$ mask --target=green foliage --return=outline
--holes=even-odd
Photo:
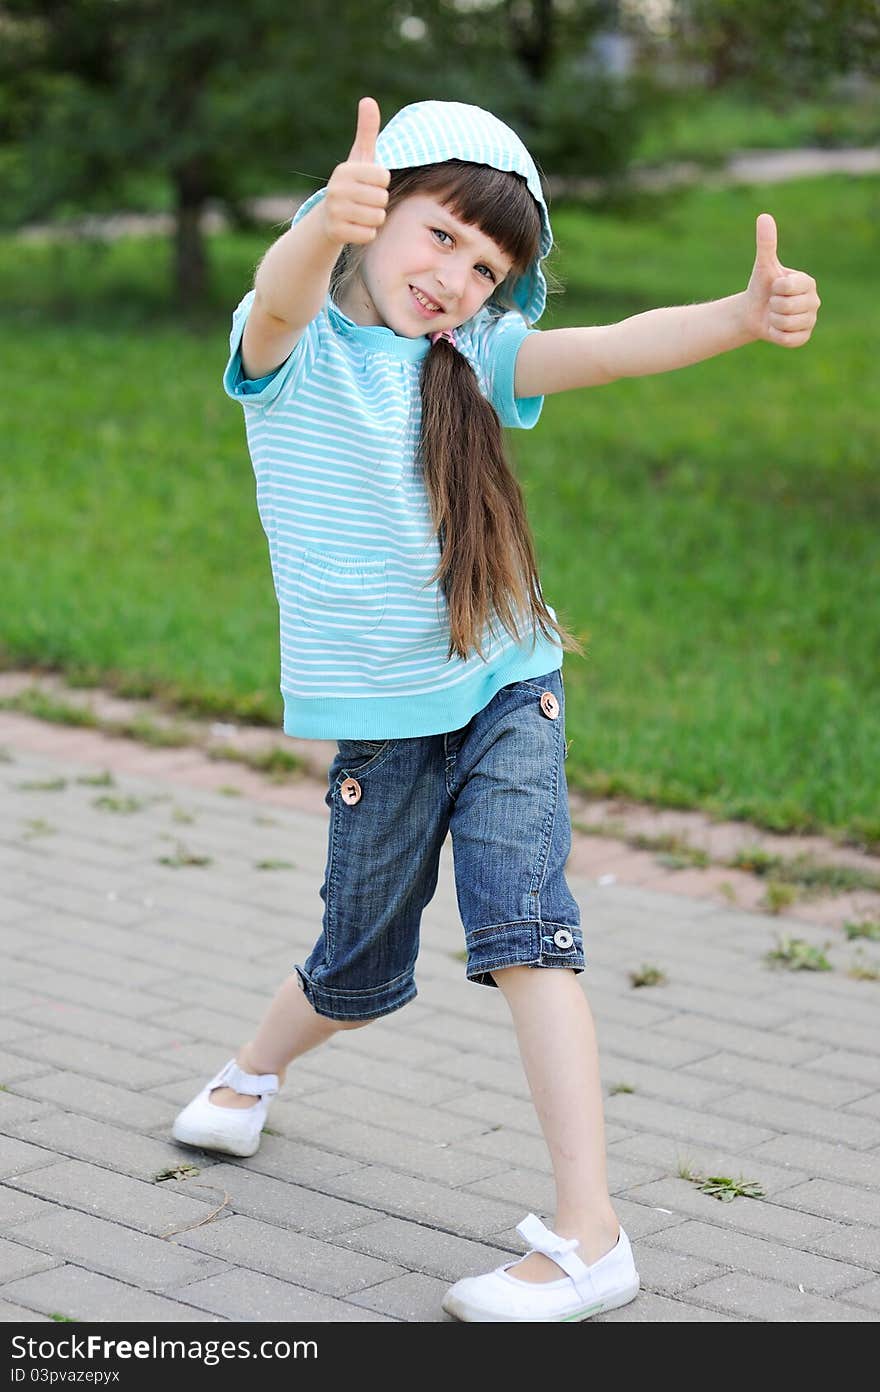
[[[849,829],[863,838],[879,838],[880,732],[874,636],[880,623],[876,521],[880,504],[878,417],[866,387],[875,374],[878,304],[863,291],[877,271],[880,179],[842,176],[754,188],[702,189],[639,201],[635,208],[559,209],[553,216],[566,295],[554,299],[541,327],[612,322],[654,306],[718,298],[744,286],[754,256],[754,217],[766,208],[778,219],[781,260],[816,275],[823,302],[814,339],[795,353],[758,343],[684,370],[549,397],[534,432],[511,432],[509,443],[526,497],[547,598],[586,641],[587,660],[566,660],[567,779],[579,791],[623,794],[666,806],[697,807],[779,830]],[[211,240],[216,290],[199,328],[183,328],[166,282],[168,246],[158,238],[56,248],[0,240],[0,323],[16,360],[16,387],[0,407],[6,486],[0,493],[0,666],[27,664],[125,681],[185,709],[279,725],[277,611],[239,409],[221,391],[229,321],[268,237],[224,234]]]

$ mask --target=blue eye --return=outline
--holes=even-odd
[[[432,228],[432,232],[435,236],[447,238],[450,243],[454,240],[444,229]],[[483,265],[479,267],[481,274],[485,272],[494,283],[496,278],[490,267]],[[447,243],[441,243],[444,245]]]

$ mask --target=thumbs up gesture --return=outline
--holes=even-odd
[[[380,112],[377,102],[372,97],[363,97],[359,103],[355,138],[347,160],[335,167],[321,204],[326,234],[330,240],[340,245],[352,243],[365,244],[373,241],[385,219],[390,172],[375,162],[376,142],[380,127]]]
[[[744,316],[747,329],[754,339],[760,339],[783,347],[796,348],[806,343],[811,336],[821,301],[817,293],[815,280],[805,272],[782,266],[777,255],[777,230],[774,218],[768,213],[761,213],[756,220],[756,258],[748,286],[744,294]]]

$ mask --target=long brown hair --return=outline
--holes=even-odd
[[[422,407],[420,461],[442,558],[427,584],[439,582],[447,604],[450,635],[448,659],[455,654],[466,660],[474,650],[484,659],[482,644],[487,623],[493,633],[495,615],[517,643],[523,640],[517,620],[529,622],[535,639],[538,626],[547,639],[557,635],[564,649],[584,655],[582,643],[552,617],[542,596],[531,531],[520,486],[506,458],[502,428],[497,413],[483,393],[470,363],[447,339],[438,339],[424,358],[420,379]],[[538,253],[541,229],[539,208],[520,175],[454,159],[444,163],[391,171],[387,212],[407,196],[420,191],[437,197],[462,221],[477,226],[512,258],[511,271],[487,302],[500,313],[516,307],[512,298],[517,278],[525,272]],[[336,300],[357,271],[367,246],[346,246],[335,264],[329,289]]]

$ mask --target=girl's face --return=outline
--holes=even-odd
[[[391,210],[374,242],[368,244],[357,273],[343,295],[339,307],[358,324],[384,326],[405,337],[414,338],[429,333],[456,328],[475,314],[506,276],[514,264],[508,254],[473,225],[461,222],[431,195],[410,194]]]

